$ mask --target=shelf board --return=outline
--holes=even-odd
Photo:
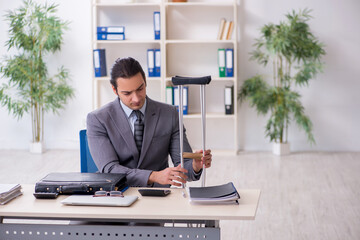
[[[149,81],[161,81],[161,77],[150,77],[146,76],[146,80]],[[110,81],[110,77],[106,76],[102,77],[96,77],[95,79],[98,81]]]
[[[214,77],[213,76],[212,81],[220,81],[218,82],[227,81],[235,81],[235,78],[233,77]]]
[[[225,2],[218,1],[220,2],[180,2],[176,3],[172,2],[165,3],[166,6],[183,6],[187,7],[196,6],[201,6],[218,7],[232,7],[233,5],[233,3],[231,2]]]
[[[161,4],[159,3],[126,3],[114,1],[108,1],[110,2],[97,3],[93,4],[93,6],[106,7],[160,7]]]
[[[230,115],[226,115],[223,113],[206,113],[206,118],[211,119],[234,119],[235,117],[235,115],[234,114]],[[199,119],[201,118],[201,114],[199,113],[195,114],[189,113],[191,114],[183,115],[184,120],[185,119]]]
[[[159,40],[95,40],[94,43],[97,44],[152,44],[157,43],[155,44],[159,44],[162,42]]]
[[[210,40],[200,40],[202,39],[197,40],[179,39],[174,39],[172,40],[165,40],[165,44],[191,44],[195,43],[208,44],[214,44],[229,43],[236,44],[236,41],[231,39],[229,40]]]
[[[93,4],[93,6],[97,6],[102,7],[100,6],[109,7],[156,7],[160,7],[162,3],[148,2],[150,3],[145,2],[141,3],[141,2],[128,3],[113,1],[106,1],[102,2]],[[225,2],[218,1],[220,2],[191,2],[177,3],[171,2],[165,3],[165,6],[183,6],[188,7],[195,6],[199,6],[220,7],[232,7],[234,3],[228,2],[223,3]]]
[[[211,78],[212,83],[213,81],[220,82],[229,81],[233,81],[231,82],[235,81],[235,78],[233,77],[220,77],[216,76],[216,77],[211,76],[212,80]],[[170,82],[172,81],[172,77],[168,77],[167,76],[166,81]]]

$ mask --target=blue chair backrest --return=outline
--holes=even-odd
[[[90,173],[99,171],[95,163],[94,162],[89,150],[86,132],[86,130],[81,130],[79,134],[80,136],[80,157],[81,163],[80,161],[81,172],[85,172],[84,173],[88,172]]]

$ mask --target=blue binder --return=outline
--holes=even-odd
[[[97,40],[125,40],[125,34],[121,33],[113,34],[115,33],[108,34],[110,33],[97,33]]]
[[[154,58],[155,57],[154,61],[155,65],[154,72],[155,70],[154,76],[156,77],[160,77],[161,75],[161,56],[160,49],[155,49],[154,52],[155,50],[155,54]]]
[[[155,40],[160,40],[160,12],[156,11],[155,13],[154,11],[154,34]]]
[[[148,49],[147,52],[147,56],[148,72],[148,76],[151,77],[155,77],[155,67],[154,62],[155,56],[154,58],[155,53],[154,49]]]
[[[125,34],[125,27],[123,26],[98,26],[97,29],[97,33],[102,33],[119,34]]]
[[[183,114],[186,115],[188,114],[188,88],[189,87],[185,86],[183,88]],[[174,104],[177,108],[179,112],[179,89],[176,85],[174,88],[173,86],[173,94]]]
[[[94,49],[93,51],[93,55],[94,67],[95,77],[100,77],[105,76],[107,75],[106,64],[105,49]]]
[[[226,51],[226,77],[233,77],[234,75],[233,68],[234,58],[233,53],[233,49],[229,48],[227,48]]]

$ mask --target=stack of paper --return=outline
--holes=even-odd
[[[240,199],[240,196],[237,191],[232,182],[222,185],[206,187],[190,187],[189,190],[190,201],[191,203],[202,204],[238,204],[238,199]]]
[[[5,204],[18,196],[19,196],[22,194],[21,189],[21,185],[19,184],[0,184],[0,205],[1,205]]]

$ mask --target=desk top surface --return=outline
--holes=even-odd
[[[189,199],[182,196],[183,189],[171,189],[171,194],[165,197],[143,197],[138,193],[137,188],[130,188],[123,194],[128,195],[136,195],[140,198],[130,207],[106,207],[84,206],[67,206],[59,203],[68,196],[62,194],[56,199],[36,199],[33,195],[34,189],[34,185],[22,185],[23,191],[23,195],[4,205],[0,205],[0,216],[5,217],[50,218],[48,217],[61,219],[73,218],[88,219],[92,218],[99,219],[161,219],[184,220],[254,220],[260,196],[260,190],[256,189],[238,191],[241,197],[239,201],[239,205],[194,205],[189,203]]]

